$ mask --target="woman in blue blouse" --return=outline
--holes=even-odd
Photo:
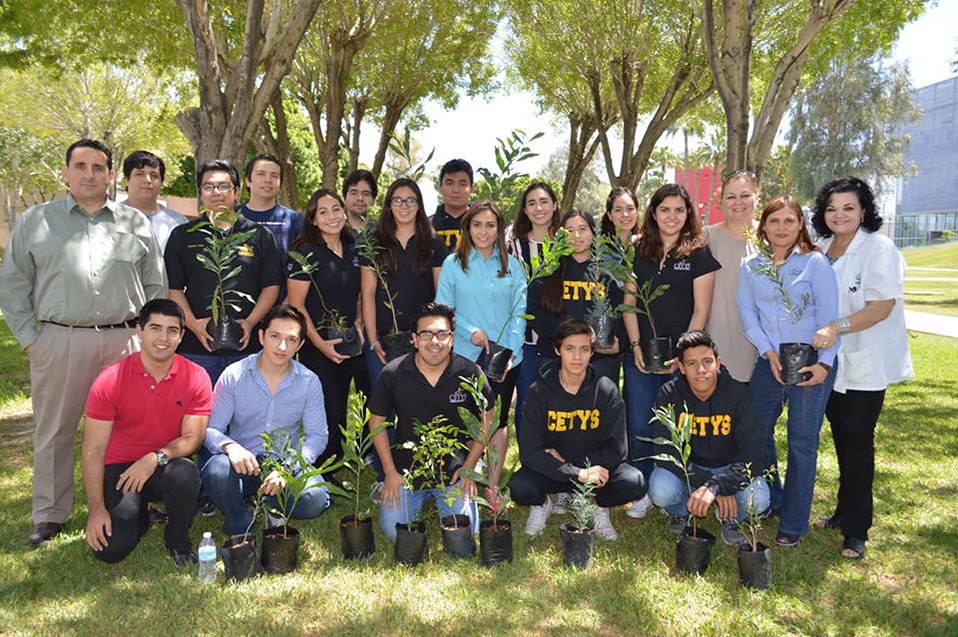
[[[777,453],[774,437],[774,427],[784,405],[788,404],[787,430],[788,460],[784,490],[777,470],[772,480],[771,511],[780,510],[781,519],[776,540],[779,546],[795,546],[807,530],[815,482],[819,436],[826,404],[835,376],[835,360],[839,343],[818,351],[818,362],[801,369],[807,379],[795,386],[783,387],[780,374],[779,345],[784,342],[812,343],[817,330],[838,318],[838,288],[835,274],[825,256],[812,244],[800,204],[793,197],[785,196],[771,200],[762,210],[757,237],[767,245],[774,260],[774,267],[794,310],[787,312],[776,282],[758,271],[769,263],[761,253],[743,261],[737,296],[742,321],[746,336],[760,354],[749,384],[756,405],[757,417],[766,430],[766,465],[777,468]]]
[[[484,348],[488,352],[489,341],[493,341],[514,352],[509,370],[502,382],[490,382],[491,388],[501,400],[499,427],[491,441],[498,453],[497,463],[489,475],[498,484],[508,444],[508,415],[523,354],[525,327],[526,290],[525,277],[519,261],[507,252],[505,234],[506,225],[498,206],[484,199],[472,205],[461,219],[462,234],[457,250],[445,259],[439,278],[436,301],[456,309],[454,352],[475,362]]]

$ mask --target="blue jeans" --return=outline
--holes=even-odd
[[[649,459],[639,460],[654,453],[651,443],[640,441],[637,437],[653,437],[653,427],[650,422],[653,416],[653,406],[655,398],[660,388],[675,376],[668,374],[650,374],[642,372],[635,366],[634,357],[630,353],[623,356],[625,374],[623,398],[626,406],[626,410],[629,440],[629,454],[628,461],[642,472],[647,482],[650,481],[653,470],[653,461]]]
[[[244,534],[253,520],[253,509],[243,500],[247,496],[254,495],[261,485],[261,476],[241,475],[235,472],[227,455],[223,453],[212,455],[204,448],[200,449],[201,478],[207,495],[224,514],[225,519],[222,531],[229,536]],[[308,484],[295,506],[286,513],[293,519],[308,519],[317,517],[329,507],[329,498],[327,490],[321,486],[323,479],[318,475],[310,479]],[[275,496],[267,496],[265,500],[268,508],[279,509],[280,505]],[[262,462],[261,456],[258,461]]]
[[[215,386],[220,376],[229,365],[244,358],[248,355],[244,353],[234,353],[232,354],[217,355],[211,354],[183,354],[184,357],[202,367],[206,370],[211,380],[211,384]]]
[[[657,466],[652,473],[648,494],[653,503],[673,516],[685,516],[689,515],[687,504],[690,494],[688,487],[684,480],[667,469]],[[752,500],[752,510],[757,513],[764,513],[769,506],[770,496],[768,485],[760,475],[753,479],[751,483],[735,494],[737,509],[736,521],[742,521],[748,513],[750,493]],[[728,465],[713,468],[696,465],[697,468],[704,469],[710,472],[714,475],[727,469]]]
[[[767,358],[759,357],[749,384],[755,404],[758,421],[766,433],[766,463],[775,469],[771,484],[771,508],[781,510],[781,519],[778,531],[780,535],[799,537],[807,532],[816,476],[819,435],[827,402],[835,377],[837,365],[833,366],[823,383],[809,387],[784,387],[773,376]],[[787,423],[787,473],[783,487],[777,463],[777,451],[774,432],[775,426],[785,404],[788,404]]]
[[[523,358],[521,364],[516,386],[516,403],[514,420],[517,440],[521,422],[523,405],[529,389],[537,377],[536,355],[537,353],[535,344],[524,343],[523,348]]]
[[[403,487],[400,491],[399,503],[391,509],[381,506],[380,511],[379,522],[382,530],[391,540],[396,538],[396,524],[406,524],[418,520],[419,514],[427,501],[431,497],[435,500],[440,518],[456,514],[468,515],[471,523],[473,534],[478,533],[479,519],[477,506],[475,500],[471,500],[466,504],[460,494],[453,500],[451,505],[447,504],[444,496],[452,487],[444,489],[427,489],[411,491]]]
[[[374,392],[378,379],[381,374],[384,367],[375,352],[369,348],[369,342],[367,337],[363,350],[363,355],[365,359],[370,382],[370,391]],[[377,474],[377,481],[382,482],[384,479],[384,472],[380,458],[374,447],[371,452],[373,457],[373,466]],[[389,441],[390,447],[395,443],[395,427],[388,427],[386,431]],[[387,420],[392,420],[395,416],[392,414],[385,414]],[[368,400],[372,397],[367,397],[367,406]]]

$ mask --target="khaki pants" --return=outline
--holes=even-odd
[[[132,329],[118,328],[101,330],[63,327],[45,323],[29,354],[32,400],[36,430],[35,436],[32,517],[34,523],[49,522],[64,523],[71,512],[74,492],[74,442],[79,421],[84,412],[87,395],[93,382],[102,369],[117,360],[139,350],[139,342]]]

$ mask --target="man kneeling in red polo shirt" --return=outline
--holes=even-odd
[[[195,515],[200,486],[199,470],[188,458],[203,442],[211,408],[211,383],[205,369],[174,353],[184,335],[184,314],[176,303],[167,299],[155,299],[144,306],[139,315],[136,330],[142,349],[102,370],[92,386],[86,403],[86,422],[82,453],[82,471],[89,511],[85,535],[95,557],[110,564],[121,561],[133,550],[149,526],[147,511],[149,500],[163,500],[169,517],[165,532],[166,549],[178,567],[197,561],[188,533]]]

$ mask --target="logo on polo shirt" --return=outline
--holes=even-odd
[[[244,244],[238,248],[238,252],[239,256],[249,257],[253,257],[254,255],[253,247],[249,244]]]
[[[862,274],[858,273],[855,278],[855,282],[854,286],[849,287],[849,293],[855,293],[858,289],[861,284]]]
[[[178,406],[182,407],[183,405],[183,401],[181,400],[176,400],[175,403]]]
[[[675,262],[674,267],[674,271],[691,271],[691,266],[690,262],[686,261]]]
[[[459,389],[453,393],[449,397],[449,403],[454,404],[465,403],[468,399],[468,395],[463,389]]]

